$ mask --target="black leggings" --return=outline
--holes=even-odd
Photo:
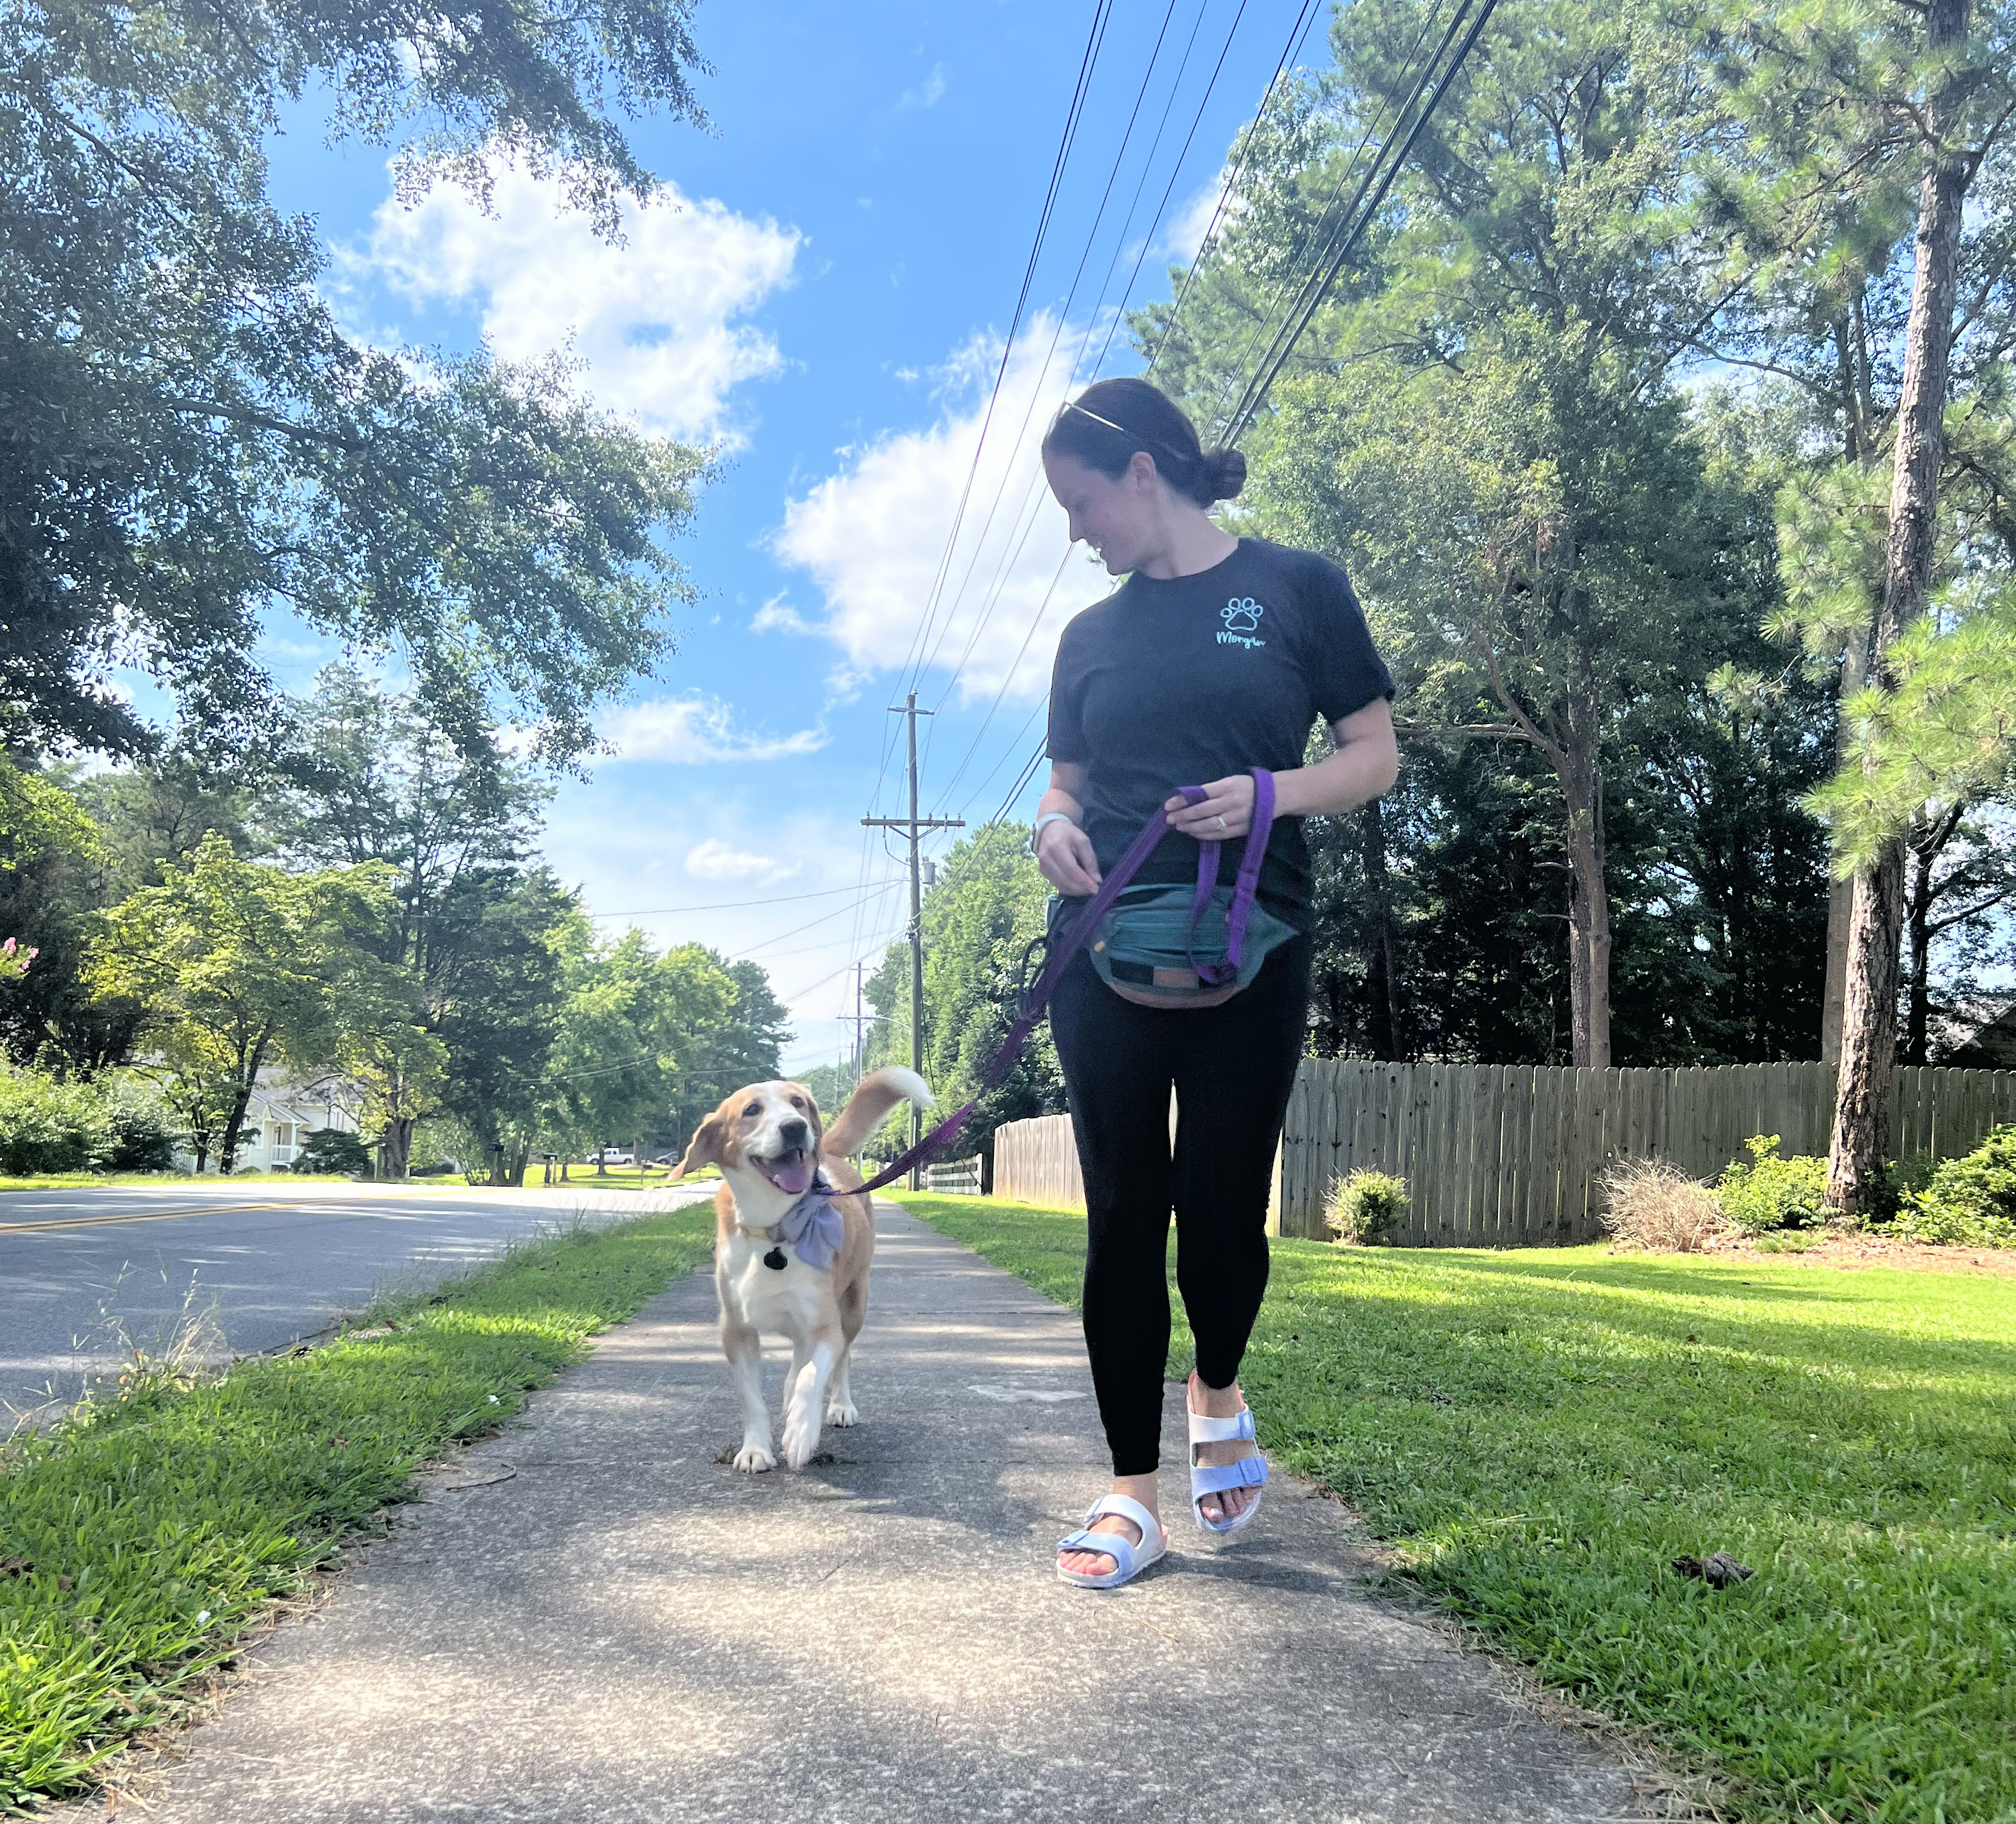
[[[1150,1474],[1157,1468],[1163,1380],[1170,1328],[1165,1255],[1172,1207],[1178,1226],[1178,1285],[1196,1341],[1197,1372],[1208,1386],[1222,1388],[1233,1383],[1268,1281],[1269,1253],[1265,1228],[1273,1157],[1305,1034],[1312,944],[1301,937],[1279,947],[1247,990],[1215,1009],[1170,1009],[1143,1008],[1115,995],[1081,954],[1059,984],[1049,1010],[1085,1185],[1089,1232],[1082,1315],[1099,1405],[1117,1475]],[[1172,1160],[1169,1129],[1172,1085],[1179,1108]]]

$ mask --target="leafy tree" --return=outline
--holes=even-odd
[[[947,856],[923,901],[925,1074],[945,1113],[969,1099],[1016,1014],[1030,944],[1042,934],[1049,888],[1033,862],[1027,826],[995,823],[960,840]],[[961,1135],[960,1145],[990,1156],[992,1131],[1003,1122],[1061,1111],[1064,1105],[1061,1073],[1046,1024],[1038,1031],[1006,1082],[985,1098]],[[894,945],[864,991],[877,1015],[867,1047],[868,1067],[909,1061],[909,950],[905,943]],[[907,1121],[907,1111],[898,1111],[891,1121]]]
[[[1342,559],[1383,616],[1379,630],[1406,677],[1402,715],[1435,728],[1526,743],[1553,775],[1565,867],[1574,1059],[1591,1066],[1610,1062],[1613,908],[1607,854],[1605,752],[1643,678],[1685,668],[1701,614],[1749,590],[1748,509],[1708,484],[1673,380],[1728,273],[1732,245],[1699,200],[1727,124],[1698,75],[1684,16],[1651,3],[1608,9],[1533,0],[1500,6],[1461,79],[1445,94],[1354,271],[1316,320],[1252,439],[1255,483],[1247,523]],[[1177,326],[1150,312],[1136,329],[1208,423],[1222,416],[1284,290],[1323,242],[1333,200],[1347,191],[1363,143],[1399,113],[1430,8],[1398,3],[1341,11],[1332,31],[1337,60],[1255,143],[1247,203]]]
[[[101,883],[113,836],[84,812],[56,775],[0,758],[0,934],[14,942],[16,959],[33,951],[33,966],[0,980],[0,1047],[18,1065],[41,1062],[53,1070],[93,1072],[124,1056],[138,1019],[138,1006],[96,1002],[77,980],[92,910],[103,902]]]
[[[266,775],[257,761],[243,761],[227,769],[213,768],[184,745],[177,744],[160,754],[72,781],[69,790],[99,830],[104,862],[99,887],[109,905],[144,887],[162,884],[164,865],[185,858],[213,830],[223,835],[241,859],[261,859],[270,846],[264,833],[255,828],[254,804]]]
[[[392,909],[383,869],[373,866],[293,876],[272,865],[239,862],[221,834],[211,833],[184,865],[167,866],[162,886],[141,889],[107,913],[85,974],[100,993],[139,1002],[146,1010],[142,1032],[167,1100],[189,1131],[200,1171],[214,1142],[222,1173],[233,1170],[244,1113],[263,1065],[276,1062],[308,1073],[331,1066],[357,1037],[361,1009],[382,1017],[395,999],[376,960],[362,943]]]
[[[689,943],[656,953],[642,933],[633,930],[614,941],[596,942],[580,919],[566,944],[566,996],[552,1056],[545,1132],[571,1151],[609,1143],[683,1140],[704,1112],[733,1087],[778,1075],[783,1016],[761,970],[752,963],[729,964],[706,947]]]
[[[0,418],[8,424],[9,459],[0,477],[0,737],[135,753],[151,737],[103,676],[111,662],[139,662],[175,686],[207,740],[228,747],[261,729],[268,686],[243,656],[271,604],[361,645],[400,644],[443,728],[475,739],[499,700],[535,729],[540,752],[564,757],[592,742],[595,703],[669,646],[661,611],[687,588],[664,540],[686,524],[707,459],[588,408],[571,388],[567,366],[374,351],[344,336],[318,288],[326,257],[311,219],[281,216],[268,200],[265,143],[282,108],[314,90],[330,98],[332,131],[396,147],[408,196],[444,175],[482,192],[494,156],[559,172],[574,200],[612,232],[620,197],[653,190],[603,99],[697,119],[687,0],[592,0],[438,13],[163,0],[119,9],[96,0],[54,0],[13,16],[0,47]]]
[[[505,761],[490,737],[458,747],[412,696],[385,693],[350,666],[333,666],[322,671],[310,697],[289,706],[269,822],[274,842],[285,858],[302,868],[380,865],[388,871],[394,909],[373,948],[417,1002],[416,1026],[409,1031],[396,1020],[374,1024],[373,1049],[352,1060],[382,1121],[381,1167],[387,1177],[405,1177],[416,1123],[444,1103],[451,1074],[493,1069],[499,1052],[522,1048],[523,997],[498,992],[506,979],[523,975],[495,955],[500,907],[519,887],[546,790],[525,769]],[[549,1038],[553,1012],[550,967],[535,1001]],[[549,907],[555,923],[566,914],[567,901],[555,899]]]
[[[1892,3],[1821,5],[1792,13],[1750,4],[1732,10],[1730,62],[1749,79],[1734,90],[1748,102],[1750,117],[1775,124],[1777,161],[1787,196],[1857,192],[1867,174],[1916,189],[1914,261],[1890,450],[1886,541],[1870,635],[1870,682],[1880,697],[1902,683],[1896,653],[1935,596],[1943,543],[1939,505],[1949,450],[1947,426],[1953,382],[1967,378],[1968,329],[1975,330],[1974,362],[1991,372],[2007,354],[2016,234],[2000,202],[2016,181],[2009,127],[2016,113],[2016,11],[1993,0],[1892,0]],[[1828,1200],[1836,1210],[1859,1211],[1886,1152],[1906,891],[1906,833],[1921,807],[1894,805],[1886,828],[1841,829],[1841,858],[1853,870],[1838,1096],[1830,1153]],[[1967,218],[1971,194],[1988,200],[1980,228],[1970,235]],[[1871,707],[1858,697],[1846,709],[1859,720]],[[1996,461],[1982,472],[1998,494]]]
[[[452,910],[468,937],[441,1000],[438,1033],[449,1059],[441,1106],[470,1133],[483,1158],[504,1161],[506,1182],[521,1182],[524,1163],[542,1131],[552,1092],[549,1074],[564,999],[563,980],[567,933],[581,921],[577,897],[561,888],[549,869],[537,869],[516,878],[485,876],[457,894]]]

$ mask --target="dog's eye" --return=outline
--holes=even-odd
[[[802,1111],[805,1109],[807,1105],[802,1099],[794,1096],[790,1099],[793,1106]]]
[[[761,1113],[761,1103],[758,1102],[752,1102],[743,1110],[743,1113],[745,1117],[754,1117]]]

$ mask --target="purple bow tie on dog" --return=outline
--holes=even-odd
[[[793,1247],[803,1263],[820,1271],[831,1271],[844,1239],[844,1218],[830,1200],[835,1193],[833,1186],[816,1178],[803,1196],[773,1228],[777,1243]]]

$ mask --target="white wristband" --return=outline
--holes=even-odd
[[[1045,826],[1053,821],[1062,821],[1075,824],[1075,821],[1067,813],[1058,810],[1041,815],[1036,820],[1031,832],[1031,845],[1032,854],[1039,843],[1041,833]]]

